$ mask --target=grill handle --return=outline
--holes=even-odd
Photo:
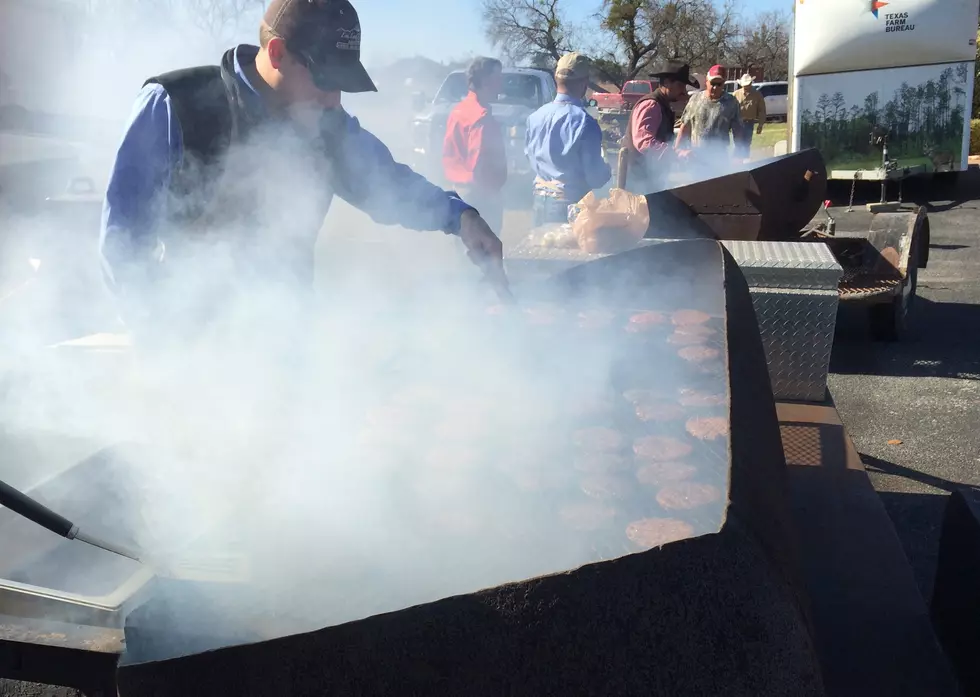
[[[78,529],[73,523],[2,481],[0,481],[0,504],[18,514],[54,533],[69,539],[73,539]]]

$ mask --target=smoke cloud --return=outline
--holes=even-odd
[[[127,345],[49,348],[51,343],[89,332],[125,333],[97,276],[94,228],[67,245],[70,228],[29,211],[9,220],[25,240],[52,226],[77,263],[59,265],[49,285],[30,263],[30,244],[17,248],[17,271],[28,285],[0,305],[4,313],[0,421],[6,442],[31,443],[17,455],[4,447],[0,478],[26,490],[45,489],[48,506],[70,512],[84,530],[138,549],[159,576],[183,581],[158,590],[159,612],[143,615],[140,629],[163,638],[141,660],[168,658],[192,650],[171,628],[212,635],[211,647],[233,642],[231,626],[245,628],[248,639],[265,639],[331,625],[632,552],[620,527],[609,539],[557,530],[541,513],[562,503],[588,503],[570,463],[568,445],[582,425],[607,426],[607,405],[622,397],[616,385],[625,323],[635,306],[608,317],[610,332],[582,328],[580,314],[599,302],[584,296],[567,307],[562,297],[539,303],[533,286],[516,286],[529,307],[495,315],[486,311],[496,300],[463,255],[456,238],[378,226],[336,199],[317,246],[317,284],[309,296],[258,271],[237,283],[226,284],[231,252],[223,242],[204,243],[178,265],[166,262],[172,303],[193,306],[203,297],[218,298],[213,321],[179,326],[186,340],[148,350]],[[130,43],[79,56],[78,75],[98,56],[97,79],[63,92],[64,110],[87,105],[100,116],[121,120],[143,77],[175,67],[216,61],[223,47],[184,51],[172,29],[157,31],[147,21],[130,31]],[[322,194],[309,183],[265,166],[241,172],[241,188],[264,192],[254,211],[273,241],[308,232],[306,203]],[[51,554],[58,571],[43,576],[67,594],[124,582],[137,566],[97,552],[78,559],[64,553],[65,543]],[[693,384],[724,394],[724,379],[693,366],[642,372],[668,397]],[[5,538],[4,565],[28,583],[38,580],[16,566],[32,554]],[[670,277],[663,279],[662,309],[697,305],[699,299],[672,293]],[[220,611],[192,583],[203,580],[222,589]],[[69,487],[56,483],[81,460],[98,452]],[[711,531],[721,516],[715,509],[696,532]],[[68,299],[64,291],[65,273],[78,283]],[[198,618],[217,614],[217,624],[202,629]],[[370,128],[372,111],[351,108]],[[53,94],[67,82],[47,82]],[[245,233],[228,226],[226,237]]]

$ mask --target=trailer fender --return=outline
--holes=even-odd
[[[878,213],[873,216],[866,239],[877,249],[880,255],[879,264],[889,263],[904,279],[908,273],[910,257],[915,254],[917,267],[924,266],[923,255],[927,254],[929,233],[927,213],[924,207],[918,207],[913,211]]]

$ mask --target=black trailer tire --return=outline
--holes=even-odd
[[[910,252],[906,279],[899,293],[888,303],[880,303],[871,306],[869,310],[869,327],[872,338],[876,341],[894,342],[903,340],[909,333],[911,326],[911,315],[914,309],[917,290],[918,263],[920,251],[920,240],[917,234]]]

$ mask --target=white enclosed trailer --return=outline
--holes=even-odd
[[[914,174],[955,171],[967,169],[978,19],[978,0],[796,0],[790,55],[789,145],[793,152],[815,146],[825,157],[829,179],[896,180]]]

